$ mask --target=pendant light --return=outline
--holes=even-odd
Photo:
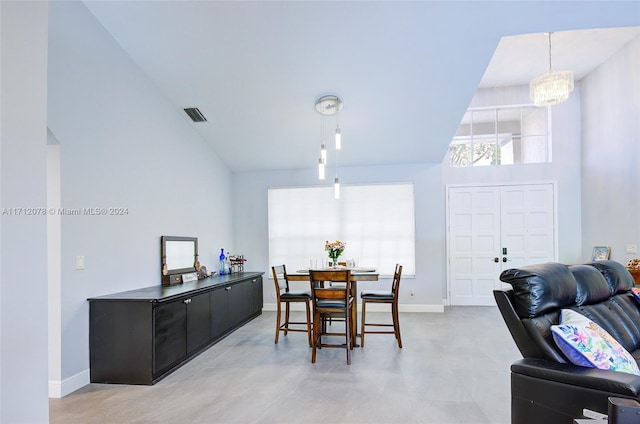
[[[555,105],[566,101],[574,88],[574,79],[572,71],[568,70],[564,70],[552,71],[551,54],[551,32],[548,33],[549,55],[549,72],[546,73],[532,79],[530,83],[530,97],[536,106],[541,107]]]
[[[315,105],[316,109],[323,117],[327,116],[336,115],[335,144],[335,149],[336,151],[341,149],[341,131],[338,118],[338,112],[343,108],[343,101],[336,95],[325,95],[318,98]],[[325,170],[327,163],[327,147],[325,142],[324,127],[324,119],[321,126],[321,133],[322,141],[320,153],[320,157],[318,160],[318,176],[320,180],[325,180]],[[340,183],[337,174],[337,156],[336,159],[336,175],[334,179],[334,197],[339,200],[340,197]]]

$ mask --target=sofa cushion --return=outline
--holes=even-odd
[[[499,280],[512,285],[514,293],[514,308],[520,318],[532,318],[551,310],[560,308],[575,302],[577,290],[576,281],[568,267],[564,264],[554,263],[536,264],[515,269],[509,269],[502,272]]]
[[[630,293],[624,293],[613,296],[605,301],[591,305],[576,307],[569,307],[597,324],[614,338],[629,352],[640,348],[640,309]]]
[[[611,288],[604,276],[594,267],[587,265],[575,265],[568,267],[575,278],[577,289],[575,303],[579,306],[593,304],[607,300],[611,295]]]
[[[560,349],[573,364],[582,366],[622,372],[640,375],[640,370],[633,356],[609,334],[594,322],[573,310],[563,309],[561,315],[560,324],[551,326],[554,339]]]
[[[600,272],[608,283],[610,287],[612,296],[614,294],[628,291],[635,283],[633,277],[625,267],[621,263],[611,260],[606,260],[602,261],[597,261],[586,264],[592,266]]]

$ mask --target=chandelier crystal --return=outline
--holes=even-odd
[[[541,107],[555,105],[566,101],[574,88],[574,79],[572,71],[568,70],[562,70],[552,71],[551,60],[551,33],[548,33],[549,39],[549,72],[534,78],[530,81],[530,98],[536,106]]]

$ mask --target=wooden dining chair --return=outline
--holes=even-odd
[[[351,291],[351,270],[309,270],[313,309],[313,322],[312,355],[311,362],[316,363],[316,350],[323,347],[336,348],[346,348],[347,364],[351,364],[351,351],[354,345],[353,338],[355,331],[355,325],[352,321],[353,304],[354,300]],[[323,322],[330,317],[339,317],[345,320],[344,333],[329,332]],[[345,343],[328,343],[323,336],[345,336]],[[341,286],[332,286],[328,284],[334,282],[345,283]]]
[[[342,266],[345,267],[347,266],[347,262],[338,261],[337,263],[338,267]],[[329,282],[330,286],[335,286],[344,287],[344,284],[340,283],[334,284],[334,282]],[[333,319],[334,317],[329,316],[328,319],[328,323],[332,325]],[[344,320],[342,319],[336,319],[336,321],[340,321],[344,322]],[[329,266],[332,266],[332,262],[329,262]],[[323,321],[324,325],[325,321]]]
[[[361,292],[361,305],[362,309],[361,330],[361,338],[360,345],[364,348],[365,338],[365,334],[395,334],[399,348],[402,348],[398,310],[398,296],[402,270],[402,265],[396,264],[391,291],[376,290],[366,290]],[[392,324],[384,323],[366,323],[366,307],[367,303],[374,303],[391,304]],[[393,331],[370,330],[366,330],[366,326],[375,327],[393,327]]]
[[[312,334],[311,313],[310,309],[311,301],[311,294],[310,290],[304,290],[294,291],[290,290],[289,283],[287,277],[285,264],[284,265],[272,266],[272,271],[275,287],[277,310],[275,344],[278,343],[280,331],[283,331],[286,337],[289,331],[294,332],[306,332],[309,346],[312,346]],[[296,321],[290,321],[290,307],[291,303],[305,303],[306,313],[306,322]],[[284,322],[281,322],[282,315],[281,306],[285,304],[285,313]],[[305,325],[307,328],[291,328],[290,325]]]

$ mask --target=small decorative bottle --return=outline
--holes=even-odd
[[[221,252],[219,258],[219,275],[224,275],[227,273],[225,269],[226,265],[224,250],[225,249],[221,249]]]
[[[229,257],[229,255],[226,255],[225,258],[225,269],[226,269],[228,274],[232,274],[232,270],[231,263]]]

